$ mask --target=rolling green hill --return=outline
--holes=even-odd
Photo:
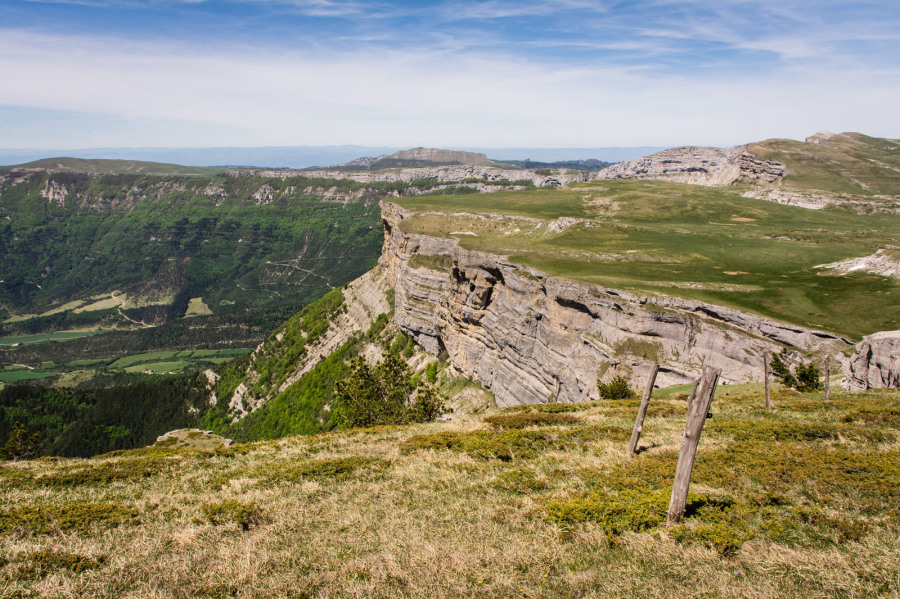
[[[805,142],[783,139],[766,140],[749,146],[748,151],[762,158],[776,160],[785,164],[787,168],[782,184],[784,188],[802,191],[819,191],[840,194],[871,196],[881,195],[900,196],[900,141],[891,139],[870,137],[859,133],[828,134],[823,132],[811,137]]]

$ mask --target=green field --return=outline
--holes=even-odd
[[[179,372],[188,367],[201,363],[211,363],[216,364],[228,361],[239,355],[249,352],[249,348],[242,349],[206,350],[164,351],[148,352],[119,358],[107,366],[106,370],[123,370],[131,373],[149,371],[163,373],[171,371]],[[69,366],[75,365],[73,361]]]
[[[125,372],[133,373],[144,372],[160,373],[179,372],[194,363],[187,361],[165,361],[163,362],[157,362],[145,363],[124,368]]]
[[[0,382],[7,383],[15,383],[30,380],[49,378],[58,375],[58,372],[53,372],[39,371],[27,369],[20,369],[18,370],[12,370],[0,371]]]
[[[462,247],[499,254],[548,273],[645,295],[673,295],[729,306],[813,328],[830,330],[855,338],[877,331],[900,329],[900,286],[895,279],[861,273],[837,276],[814,266],[869,254],[884,246],[900,244],[900,217],[893,215],[861,215],[839,210],[811,210],[743,197],[732,191],[656,181],[606,181],[568,186],[564,189],[498,193],[487,195],[397,199],[404,208],[428,212],[403,221],[403,231],[458,238]],[[549,223],[562,216],[584,220],[561,231],[552,231]],[[471,213],[492,214],[488,219]]]
[[[0,346],[7,346],[20,345],[50,341],[62,341],[100,334],[101,334],[109,331],[100,329],[91,331],[63,331],[14,337],[8,337],[0,338]]]

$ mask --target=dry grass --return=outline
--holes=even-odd
[[[216,451],[152,450],[86,460],[41,460],[1,468],[0,597],[672,597],[898,597],[900,470],[897,414],[900,392],[835,395],[828,405],[819,396],[779,395],[776,414],[766,413],[757,393],[718,397],[702,443],[692,489],[696,507],[679,530],[656,525],[652,508],[640,525],[629,528],[634,506],[665,500],[684,421],[684,400],[652,400],[638,455],[626,464],[623,450],[637,409],[627,402],[602,401],[584,405],[569,418],[512,429],[490,426],[481,414],[435,424],[380,428],[291,438]],[[620,520],[603,519],[587,509],[584,517],[553,517],[553,506],[598,506]],[[77,526],[58,511],[69,504],[89,519]],[[497,457],[489,452],[506,444],[514,449]],[[489,414],[550,414],[554,412],[506,411]],[[735,542],[723,550],[718,533]],[[435,439],[456,440],[446,450]]]

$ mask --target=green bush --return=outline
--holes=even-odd
[[[4,446],[0,450],[0,459],[15,461],[32,457],[37,453],[40,442],[40,433],[36,433],[29,435],[27,429],[24,424],[17,422],[14,427],[13,430]]]
[[[598,380],[598,390],[601,398],[610,400],[631,399],[636,397],[636,392],[629,387],[627,379],[619,375],[609,383],[603,383]]]
[[[795,374],[797,382],[796,387],[800,392],[812,392],[821,389],[822,386],[819,379],[821,374],[819,369],[814,363],[810,362],[811,363],[798,365],[795,370]]]
[[[781,358],[787,355],[786,349],[779,354],[773,355],[770,364],[775,377],[780,379],[783,385],[794,388],[801,392],[812,392],[821,389],[822,386],[819,380],[821,373],[817,365],[812,362],[797,365],[793,374]]]
[[[335,392],[337,399],[336,413],[341,426],[347,428],[434,421],[448,411],[444,404],[446,400],[431,384],[421,380],[415,383],[407,363],[395,355],[389,355],[372,368],[360,357],[355,358],[351,364],[352,373],[345,379],[335,383]]]

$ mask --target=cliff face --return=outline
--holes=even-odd
[[[748,146],[744,145],[728,149],[689,146],[669,149],[631,161],[616,164],[601,170],[596,174],[595,179],[653,179],[712,186],[727,185],[740,181],[774,183],[782,178],[785,170],[784,165],[776,161],[758,158],[747,151]]]
[[[609,379],[619,373],[631,378],[633,387],[644,384],[652,362],[662,365],[657,381],[661,386],[694,381],[704,363],[721,368],[726,382],[742,382],[762,379],[762,351],[779,352],[784,344],[805,352],[846,347],[847,342],[829,333],[812,331],[729,309],[676,298],[641,297],[548,276],[534,269],[511,263],[498,256],[460,248],[457,240],[401,232],[401,222],[411,215],[395,204],[382,202],[382,215],[385,226],[385,240],[380,264],[395,289],[395,324],[434,354],[446,349],[453,366],[495,393],[498,406],[551,402],[578,402],[597,398],[597,374]]]
[[[452,165],[360,172],[346,172],[331,170],[302,171],[304,176],[337,179],[345,179],[365,183],[411,182],[422,179],[433,179],[442,183],[455,183],[470,181],[467,185],[473,185],[481,192],[502,191],[503,187],[495,185],[479,185],[475,180],[482,180],[488,183],[503,181],[530,181],[535,187],[554,186],[564,186],[573,182],[585,182],[590,180],[592,174],[580,171],[563,169],[553,174],[540,174],[534,170],[513,170],[477,165]],[[248,173],[260,176],[285,178],[296,175],[296,171],[280,170],[258,170],[233,171],[237,173]]]

